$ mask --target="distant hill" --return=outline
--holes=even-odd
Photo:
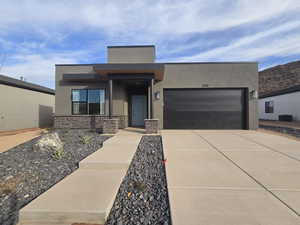
[[[262,96],[269,94],[273,92],[280,91],[298,85],[300,85],[300,60],[298,61],[292,62],[282,65],[275,66],[259,72],[259,95]]]

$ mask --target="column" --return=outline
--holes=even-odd
[[[113,113],[113,95],[112,97],[113,93],[113,80],[110,79],[109,82],[109,118],[112,119]]]

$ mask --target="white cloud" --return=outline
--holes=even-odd
[[[272,29],[256,33],[250,36],[247,36],[234,41],[227,45],[222,47],[216,48],[198,54],[175,59],[178,61],[195,61],[222,60],[236,60],[240,61],[247,60],[257,60],[267,56],[278,55],[285,56],[286,53],[293,54],[299,53],[298,45],[300,38],[300,21],[291,21],[293,22],[288,22]],[[280,37],[280,34],[288,31],[296,31],[288,37],[284,38]],[[287,49],[289,50],[287,53]]]
[[[64,27],[68,25],[68,29],[76,30],[95,29],[110,34],[134,32],[137,36],[145,34],[160,35],[184,34],[194,32],[203,32],[221,30],[242,24],[262,21],[268,19],[285,12],[299,8],[300,4],[299,0],[250,0],[236,0],[232,1],[228,0],[218,0],[212,1],[206,0],[176,1],[165,0],[161,1],[147,0],[142,1],[138,0],[78,0],[74,1],[66,0],[47,0],[43,1],[35,0],[26,0],[22,1],[14,0],[5,0],[1,2],[0,14],[1,16],[0,27],[13,30],[15,25],[32,25],[41,28],[45,27],[55,29],[61,28],[64,32]]]
[[[101,44],[108,43],[144,44],[162,43],[158,52],[168,52],[167,56],[178,53],[188,56],[175,59],[173,61],[242,60],[255,60],[273,55],[282,56],[299,53],[300,24],[298,15],[284,23],[279,21],[273,23],[273,18],[282,18],[283,22],[286,17],[296,12],[300,12],[300,0],[191,0],[187,1],[179,0],[47,0],[2,0],[0,10],[0,59],[3,53],[8,54],[7,58],[11,63],[5,64],[0,73],[5,73],[14,76],[24,76],[30,81],[53,87],[54,83],[54,63],[76,63],[93,51],[101,51]],[[214,46],[215,40],[218,44],[218,36],[206,41],[198,40],[182,45],[177,40],[190,35],[215,31],[221,32],[227,29],[238,26],[251,28],[251,24],[262,25],[261,31],[245,37],[230,37],[233,41],[227,45],[194,55],[187,55],[188,51],[198,46]],[[70,45],[67,41],[69,36],[75,37],[78,46],[82,36],[94,35],[93,42],[99,41],[93,50],[91,41],[88,47],[83,45],[82,49],[86,48],[85,52],[71,50],[67,52],[61,48]],[[295,32],[287,38],[281,38],[281,34],[290,31]],[[24,40],[20,41],[11,39],[17,33],[19,39],[24,35]],[[267,31],[262,23],[270,22]],[[168,43],[178,43],[177,45],[171,44],[173,48],[166,48]]]
[[[14,55],[9,59],[14,61],[14,64],[4,65],[0,73],[2,74],[17,78],[17,80],[21,76],[25,77],[26,81],[54,88],[55,72],[55,64],[67,64],[78,63],[82,57],[86,57],[86,53],[78,51],[73,52],[58,53],[38,54],[29,54],[25,55],[23,54],[18,55]]]

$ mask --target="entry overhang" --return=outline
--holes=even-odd
[[[115,79],[137,79],[134,77],[138,76],[139,79],[149,79],[153,78],[158,81],[159,81],[163,80],[164,72],[164,64],[160,63],[148,63],[126,64],[114,64],[108,63],[110,64],[100,64],[94,65],[94,71],[98,74],[99,74],[102,79],[114,79],[114,76],[116,77]]]

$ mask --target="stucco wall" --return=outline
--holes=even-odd
[[[20,129],[52,126],[53,122],[54,105],[55,101],[55,96],[53,95],[38,92],[10,86],[4,85],[0,85],[0,100],[1,104],[0,111],[0,131],[4,131]]]
[[[248,88],[249,91],[258,90],[258,67],[257,63],[238,63],[234,64],[230,63],[203,63],[199,64],[195,63],[181,64],[166,64],[165,69],[164,80],[157,83],[154,87],[154,92],[160,91],[160,99],[154,101],[154,118],[159,118],[159,127],[163,128],[163,88],[199,88],[203,87],[214,88],[231,88]],[[249,99],[249,129],[258,129],[258,114],[257,99]]]
[[[108,115],[108,109],[109,111],[108,102],[108,81],[86,82],[66,82],[62,80],[63,73],[64,74],[80,73],[85,74],[94,73],[93,67],[88,65],[78,66],[61,66],[57,65],[56,68],[56,90],[55,103],[56,109],[55,116],[71,116],[72,112],[71,95],[72,89],[97,88],[103,88],[106,90],[105,101],[105,115]],[[113,111],[115,116],[122,115],[128,115],[127,105],[127,101],[124,87],[120,84],[118,82],[114,82],[113,89]]]
[[[212,88],[248,88],[249,91],[258,90],[258,67],[257,63],[200,63],[185,63],[180,64],[165,64],[165,69],[164,80],[155,84],[154,88],[154,92],[160,91],[160,100],[154,100],[154,118],[159,118],[159,127],[163,128],[163,88],[203,88],[207,87]],[[69,116],[71,115],[71,90],[78,88],[105,88],[108,90],[107,82],[88,83],[78,82],[77,83],[71,82],[67,83],[62,81],[62,75],[65,73],[94,73],[92,66],[86,65],[80,66],[56,66],[56,115]],[[127,115],[128,109],[128,105],[125,87],[114,81],[113,99],[114,115]],[[256,129],[258,126],[258,114],[257,99],[253,99],[249,98],[249,129]],[[106,94],[106,114],[108,114],[108,94]]]
[[[293,92],[295,93],[291,93],[278,96],[263,98],[264,99],[259,99],[259,117],[260,119],[273,120],[278,120],[278,116],[281,114],[288,114],[293,115],[294,120],[300,121],[300,106],[299,102],[300,96],[300,92]],[[274,107],[274,113],[265,113],[265,102],[267,101],[273,101]]]
[[[151,46],[152,47],[109,47],[107,51],[108,57],[108,63],[153,63],[155,59],[155,48]]]

